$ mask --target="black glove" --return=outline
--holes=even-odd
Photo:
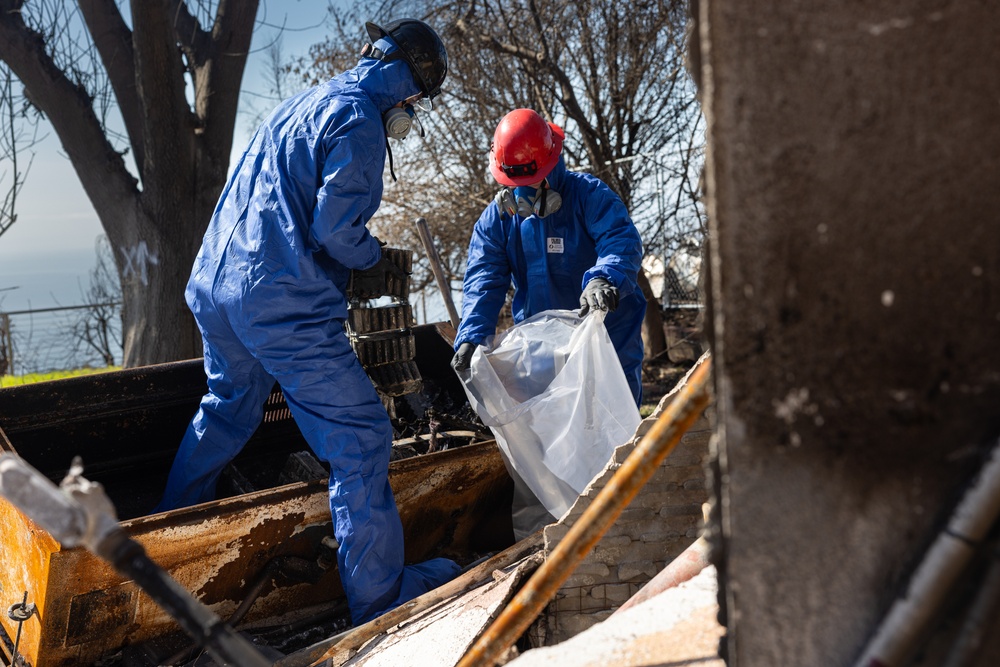
[[[404,277],[408,275],[404,270],[400,268],[387,257],[383,255],[376,264],[365,270],[352,270],[350,290],[353,297],[364,299],[376,298],[385,294],[387,290],[387,275],[392,274],[398,277]]]
[[[618,289],[605,278],[598,277],[590,280],[586,286],[580,298],[581,308],[579,312],[580,317],[584,316],[591,310],[613,311],[617,308],[619,299]]]
[[[471,361],[476,345],[469,342],[465,342],[460,345],[451,362],[452,368],[457,372],[467,371],[470,367]]]

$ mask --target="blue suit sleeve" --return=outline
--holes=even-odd
[[[593,278],[603,277],[618,288],[621,296],[627,296],[638,289],[637,280],[643,254],[641,238],[621,199],[603,182],[597,181],[588,191],[584,208],[585,222],[588,232],[594,240],[598,257],[596,264],[584,273],[581,289]]]
[[[316,201],[310,233],[312,243],[321,248],[333,259],[350,269],[364,269],[373,266],[381,256],[381,247],[365,226],[368,220],[377,208],[381,199],[383,162],[374,157],[371,148],[351,135],[336,137],[330,144],[322,169],[322,181],[316,195]]]
[[[464,342],[481,344],[490,336],[495,334],[499,313],[504,303],[511,279],[511,270],[506,251],[503,224],[496,206],[491,203],[475,225],[470,243],[463,289],[463,300],[462,317],[455,343],[456,348]]]

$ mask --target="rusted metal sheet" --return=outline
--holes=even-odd
[[[408,561],[417,561],[436,550],[438,545],[455,545],[460,552],[464,545],[475,545],[479,551],[491,551],[509,546],[510,542],[496,539],[498,535],[506,536],[506,527],[510,520],[509,505],[505,499],[513,488],[494,440],[488,442],[407,459],[390,464],[390,478],[406,536],[406,557]],[[444,465],[432,464],[438,460],[448,463]]]
[[[40,612],[24,623],[19,651],[33,666],[89,664],[126,644],[140,643],[178,630],[173,620],[132,583],[122,580],[109,565],[81,548],[62,550],[53,539],[5,501],[0,501],[0,516],[4,523],[4,562],[0,570],[2,606],[20,601],[24,590]],[[321,539],[332,533],[325,480],[271,489],[123,522],[127,533],[143,545],[150,557],[224,619],[240,605],[249,582],[276,556],[298,556],[315,561]],[[489,442],[395,462],[390,467],[390,478],[403,519],[407,559],[414,562],[441,553],[461,553],[473,547],[484,524],[499,520],[508,477],[494,444]],[[343,596],[338,573],[331,569],[317,584],[267,584],[245,620],[251,622],[280,617],[287,623]],[[9,618],[1,619],[10,638],[16,636],[16,627]]]

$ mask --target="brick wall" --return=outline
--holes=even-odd
[[[612,526],[564,584],[530,631],[532,645],[551,645],[572,637],[609,616],[698,537],[703,520],[702,506],[708,499],[705,468],[708,461],[710,432],[709,418],[703,415],[691,428]],[[659,404],[653,414],[642,422],[632,440],[618,448],[606,469],[596,477],[562,520],[544,529],[546,556],[550,553],[621,465],[688,379],[690,372]]]

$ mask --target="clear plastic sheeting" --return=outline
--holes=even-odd
[[[604,324],[604,312],[596,311],[581,319],[573,310],[549,310],[538,314],[501,333],[489,343],[476,349],[469,370],[460,374],[472,407],[495,435],[504,461],[515,482],[513,517],[515,536],[520,539],[564,514],[597,473],[603,470],[616,447],[631,439],[641,419],[619,361]]]

